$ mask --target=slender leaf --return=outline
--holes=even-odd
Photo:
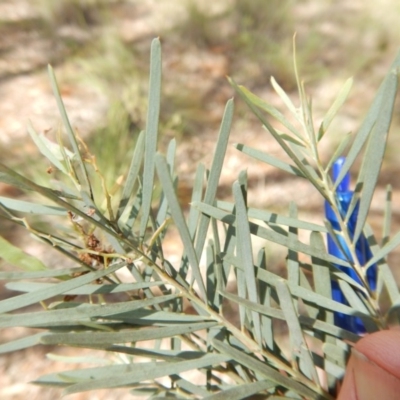
[[[281,113],[274,107],[266,102],[244,87],[240,86],[243,92],[255,106],[259,107],[267,112],[284,126],[290,131],[298,137],[302,139],[301,135],[295,127],[287,120],[285,116]]]
[[[204,400],[240,400],[248,397],[258,393],[262,393],[269,389],[273,388],[277,384],[267,380],[263,380],[255,382],[239,385],[229,389],[227,389],[213,395],[207,397],[203,397]]]
[[[359,175],[356,187],[362,187],[362,194],[360,202],[356,227],[353,240],[356,242],[362,232],[368,213],[377,182],[386,146],[387,136],[389,131],[397,89],[397,81],[398,75],[394,73],[390,73],[385,84],[383,91],[384,95],[376,121],[370,136]]]
[[[346,299],[350,305],[350,306],[364,314],[369,314],[370,312],[358,295],[351,287],[347,282],[339,280],[341,281],[337,282],[339,283],[340,288]]]
[[[262,162],[273,166],[284,171],[289,173],[300,177],[305,178],[304,174],[296,167],[292,165],[286,163],[272,156],[261,151],[247,146],[242,144],[235,144],[235,147],[240,151]]]
[[[64,390],[65,395],[76,393],[89,390],[118,387],[129,385],[146,380],[154,379],[168,375],[176,374],[195,369],[205,368],[211,365],[218,364],[228,361],[229,357],[223,355],[209,354],[198,359],[178,362],[176,363],[141,363],[129,368],[129,372],[121,373],[114,373],[109,369],[109,375],[78,383],[69,387]],[[109,365],[103,369],[111,368]]]
[[[157,146],[158,127],[160,108],[161,84],[161,49],[160,40],[157,38],[152,41],[151,47],[149,92],[145,142],[144,164],[143,175],[143,188],[142,217],[140,227],[140,236],[143,237],[147,226],[152,200],[154,179],[156,150]]]
[[[378,262],[382,260],[393,250],[398,246],[400,245],[400,232],[398,232],[390,241],[377,252],[373,255],[373,257],[369,260],[365,266],[366,269]]]
[[[136,310],[162,303],[166,303],[176,298],[176,294],[169,294],[171,295],[159,296],[148,299],[132,301],[103,305],[94,305],[84,303],[72,308],[62,308],[55,310],[42,311],[31,313],[0,315],[0,327],[11,327],[15,326],[32,327],[58,327],[64,325],[71,325],[89,322],[97,318],[101,318],[119,321],[130,322],[138,324],[140,320],[148,321],[151,320],[162,322],[169,321],[156,316],[155,311],[150,310],[133,312]],[[183,321],[186,322],[198,321],[198,319],[187,319],[178,314],[173,317],[179,322]],[[69,303],[63,303],[68,305]]]
[[[137,139],[129,170],[127,174],[126,180],[118,207],[117,218],[118,219],[120,218],[128,204],[130,198],[131,198],[135,183],[137,179],[140,168],[142,163],[144,151],[144,133],[145,132],[141,131]]]
[[[387,88],[387,81],[392,79],[393,71],[400,67],[400,50],[397,54],[395,59],[390,68],[390,72],[385,78],[380,87],[370,107],[364,120],[346,157],[346,161],[343,165],[336,182],[336,186],[342,181],[343,177],[347,174],[361,150],[371,131],[372,130],[381,111],[381,106],[385,99]],[[386,101],[390,101],[388,98]],[[393,103],[394,99],[391,100]]]
[[[39,259],[24,252],[19,248],[14,246],[5,239],[0,236],[0,258],[1,258],[8,263],[15,266],[27,271],[43,271],[48,269]]]
[[[30,121],[28,123],[27,130],[35,144],[43,155],[57,168],[65,174],[69,174],[68,173],[67,169],[61,161],[63,159],[60,151],[57,144],[51,142],[43,135],[38,135],[34,129]],[[59,154],[58,156],[54,153],[57,148]],[[73,157],[73,153],[70,153],[71,158]]]
[[[339,110],[347,99],[351,89],[353,83],[353,79],[349,78],[341,89],[335,100],[330,108],[324,117],[319,130],[318,135],[318,141],[321,140]]]
[[[188,220],[188,226],[190,234],[194,241],[196,230],[197,230],[199,215],[200,217],[199,210],[195,207],[193,207],[193,202],[201,201],[203,189],[203,184],[205,169],[203,164],[199,164],[196,171],[196,175],[194,180],[191,201],[191,205]]]
[[[348,145],[352,138],[352,134],[350,133],[348,134],[347,134],[341,139],[340,143],[334,152],[325,168],[325,171],[330,171],[331,168],[334,162],[341,156]]]
[[[274,89],[279,96],[283,101],[287,108],[290,110],[293,115],[297,115],[297,110],[296,108],[290,99],[282,88],[272,76],[271,78],[271,83]]]
[[[58,284],[53,287],[41,289],[34,292],[24,294],[0,301],[0,313],[4,313],[18,309],[47,299],[64,293],[89,283],[94,280],[110,274],[125,266],[126,262],[122,262],[113,265],[106,269],[94,272],[92,272]]]
[[[332,297],[332,293],[329,267],[321,260],[315,257],[312,257],[313,275],[314,282],[315,292],[330,298]],[[310,245],[314,248],[318,249],[322,252],[326,252],[323,236],[318,232],[312,232],[310,239]]]
[[[287,269],[288,281],[290,284],[297,285],[300,283],[300,273],[298,256],[297,252],[289,249],[287,259]],[[296,227],[289,226],[288,241],[291,242],[298,240],[298,231]],[[297,215],[297,208],[293,202],[290,203],[290,208],[289,212],[292,219],[296,219]]]
[[[32,347],[39,344],[41,339],[45,334],[45,332],[41,332],[36,334],[25,337],[5,343],[0,344],[0,354],[22,350],[23,349]]]
[[[142,289],[155,286],[159,286],[165,283],[161,281],[156,282],[143,282],[137,283],[115,284],[104,284],[102,285],[90,284],[82,286],[64,293],[64,294],[69,295],[84,295],[99,294],[116,293],[127,292],[134,290]],[[54,287],[59,284],[45,283],[23,282],[12,282],[6,284],[6,287],[11,290],[17,291],[28,292],[33,292],[41,289]]]
[[[156,162],[157,172],[160,180],[171,211],[172,217],[179,231],[184,247],[187,256],[193,271],[193,276],[198,285],[202,299],[206,299],[206,292],[202,276],[200,270],[198,257],[195,251],[191,237],[183,215],[183,213],[178,201],[176,193],[164,158],[158,154],[156,158]]]
[[[37,279],[55,277],[62,277],[70,275],[71,279],[74,274],[78,274],[82,272],[89,272],[89,268],[81,267],[79,268],[68,268],[56,270],[43,270],[28,272],[0,272],[0,280],[9,280],[32,279]]]
[[[207,204],[213,204],[217,190],[222,169],[230,132],[233,117],[234,105],[233,99],[229,99],[226,105],[219,132],[217,144],[214,152],[214,156],[209,174],[203,201]],[[202,215],[199,222],[195,247],[198,258],[201,257],[206,239],[209,223],[209,217],[206,215]]]
[[[400,300],[400,293],[392,272],[389,266],[385,263],[378,265],[378,267],[379,275],[385,284],[386,287],[389,294],[392,305],[399,302]]]
[[[390,237],[390,232],[392,216],[392,189],[391,185],[387,185],[386,190],[386,198],[384,212],[384,220],[383,224],[382,241],[382,246],[386,245],[389,241]]]
[[[292,354],[297,358],[297,357],[301,359],[300,365],[303,364],[305,368],[304,374],[315,382],[319,384],[319,380],[309,349],[299,322],[298,315],[293,304],[293,299],[289,290],[288,286],[282,278],[276,286],[279,302],[289,328],[289,333],[290,337]]]
[[[166,338],[179,335],[186,334],[200,330],[210,328],[217,325],[217,323],[212,321],[210,322],[205,322],[185,324],[179,324],[170,326],[153,328],[133,329],[126,330],[119,332],[105,332],[71,333],[57,333],[44,335],[41,339],[41,343],[49,345],[60,344],[81,347],[85,347],[86,345],[107,346],[116,343],[123,343]]]
[[[236,181],[233,185],[233,192],[236,205],[236,218],[237,240],[237,247],[238,257],[241,261],[244,271],[244,279],[246,283],[248,296],[251,301],[258,302],[258,296],[254,271],[254,264],[252,254],[252,246],[246,206],[243,197],[242,190],[240,184]],[[259,316],[256,312],[252,312],[252,319],[254,326],[253,332],[257,341],[261,346],[261,329]]]
[[[178,375],[172,375],[171,377],[173,380],[174,384],[183,389],[187,392],[198,396],[201,396],[201,398],[206,398],[210,393],[197,384],[190,382],[187,380],[182,378]]]
[[[39,204],[29,202],[20,200],[13,199],[1,196],[0,197],[0,203],[4,206],[11,210],[20,212],[33,214],[52,215],[66,216],[68,214],[64,208],[49,205]]]
[[[74,158],[77,162],[79,168],[80,174],[80,182],[84,190],[92,197],[92,191],[86,168],[82,157],[76,137],[69,120],[67,115],[63,101],[61,97],[56,78],[53,69],[49,64],[48,71],[53,92],[56,99],[57,105],[72,148],[74,154]]]
[[[313,185],[321,194],[325,199],[326,195],[319,179],[315,181],[315,170],[312,174],[304,164],[304,158],[300,159],[298,157],[287,144],[279,135],[273,127],[245,95],[240,87],[232,80],[229,81],[235,90],[243,99],[252,111],[267,129],[285,152],[296,165],[301,172]]]

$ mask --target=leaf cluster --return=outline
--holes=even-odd
[[[390,188],[384,219],[383,242],[379,244],[366,220],[382,162],[396,94],[400,55],[396,58],[357,134],[346,135],[325,166],[321,161],[318,146],[350,91],[352,81],[348,80],[317,129],[314,125],[311,103],[296,72],[301,105],[297,108],[274,79],[272,85],[293,116],[292,122],[284,114],[233,81],[231,85],[290,158],[291,164],[240,143],[236,148],[252,157],[310,182],[336,212],[341,229],[336,231],[328,222],[317,224],[299,219],[295,205],[284,215],[248,207],[247,172],[242,171],[232,186],[233,202],[220,201],[216,197],[234,111],[234,100],[227,101],[210,169],[199,164],[194,180],[191,203],[187,214],[179,202],[176,189],[178,181],[174,165],[176,142],[171,139],[165,156],[157,152],[158,128],[161,99],[161,48],[159,39],[152,41],[147,120],[146,129],[138,136],[130,165],[124,176],[116,178],[115,187],[107,188],[94,157],[70,125],[53,71],[49,68],[50,78],[68,140],[67,148],[60,133],[55,143],[29,126],[29,133],[39,149],[52,165],[53,177],[48,186],[39,185],[0,163],[0,181],[41,196],[44,202],[0,198],[0,217],[26,227],[33,236],[50,245],[71,260],[71,266],[60,269],[47,266],[1,238],[0,257],[16,267],[16,271],[0,273],[8,288],[23,293],[0,302],[0,328],[27,327],[38,329],[38,333],[0,345],[0,353],[6,353],[37,345],[57,345],[106,351],[112,364],[53,373],[39,378],[35,383],[63,388],[64,394],[107,388],[127,387],[133,394],[155,399],[161,397],[223,399],[239,399],[259,394],[266,398],[331,399],[335,394],[336,383],[343,377],[351,348],[361,336],[334,324],[334,312],[362,320],[369,333],[397,322],[399,292],[385,257],[399,244],[400,234],[390,237]],[[355,235],[351,238],[346,227],[351,210],[343,217],[335,198],[336,187],[364,147],[363,162],[357,178],[354,203],[359,202],[359,215]],[[265,247],[253,257],[254,236],[287,247],[287,278],[269,271]],[[174,225],[184,248],[178,263],[166,258],[164,240]],[[323,236],[328,233],[349,245],[350,255],[340,258],[327,253]],[[29,222],[32,214],[64,219],[64,229],[44,231]],[[361,266],[355,254],[355,244],[360,235],[366,235],[373,257]],[[329,172],[334,160],[345,151],[353,138],[340,178],[333,182]],[[378,266],[378,281],[376,291],[370,287],[365,274],[372,265]],[[338,282],[348,304],[332,300],[332,282]],[[237,305],[239,315],[236,322],[229,313],[226,304]],[[280,122],[287,132],[276,131],[267,115]],[[359,281],[349,277],[340,266],[356,271]],[[299,231],[309,232],[309,243],[300,240]],[[195,384],[185,373],[193,370],[198,374]],[[279,328],[283,323],[287,329],[287,345]],[[43,310],[26,311],[25,307],[39,304]],[[230,276],[235,278],[236,288],[233,292],[228,283]],[[387,298],[390,306],[385,310],[382,305]]]

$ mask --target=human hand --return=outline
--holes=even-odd
[[[400,330],[398,329],[380,331],[366,336],[359,341],[353,349],[351,357],[347,367],[345,378],[337,400],[395,400],[400,399]]]

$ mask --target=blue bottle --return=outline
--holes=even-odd
[[[344,219],[346,215],[354,193],[349,190],[350,184],[350,175],[348,172],[337,186],[336,193],[336,202],[342,218]],[[335,325],[358,334],[365,333],[365,328],[363,323],[360,318],[355,317],[340,313],[334,313],[334,319]],[[335,243],[330,234],[328,234],[327,239],[328,253],[344,260],[353,261],[347,246],[341,237],[337,236],[337,240],[341,244],[343,251]],[[356,244],[356,255],[361,266],[365,265],[372,257],[372,254],[365,236],[361,234]],[[340,226],[336,216],[328,202],[325,201],[325,214],[327,219],[335,230],[340,231]],[[355,230],[358,214],[359,204],[357,204],[349,219],[347,227],[350,238],[353,238]],[[334,300],[344,304],[348,304],[345,297],[336,281],[332,281],[332,295]],[[376,275],[377,267],[375,263],[367,270],[367,281],[372,291],[376,290]],[[332,178],[335,183],[345,162],[345,157],[340,157],[334,162],[332,170]],[[361,283],[357,275],[353,269],[337,265],[337,267],[350,276],[357,282]]]

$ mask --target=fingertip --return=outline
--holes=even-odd
[[[400,329],[394,329],[392,330],[383,330],[366,336],[357,343],[354,349],[382,368],[395,377],[400,378]]]
[[[372,400],[376,399],[395,400],[400,398],[400,330],[388,330],[376,332],[361,339],[353,349],[352,354],[347,367],[345,379],[339,395],[338,400]]]

